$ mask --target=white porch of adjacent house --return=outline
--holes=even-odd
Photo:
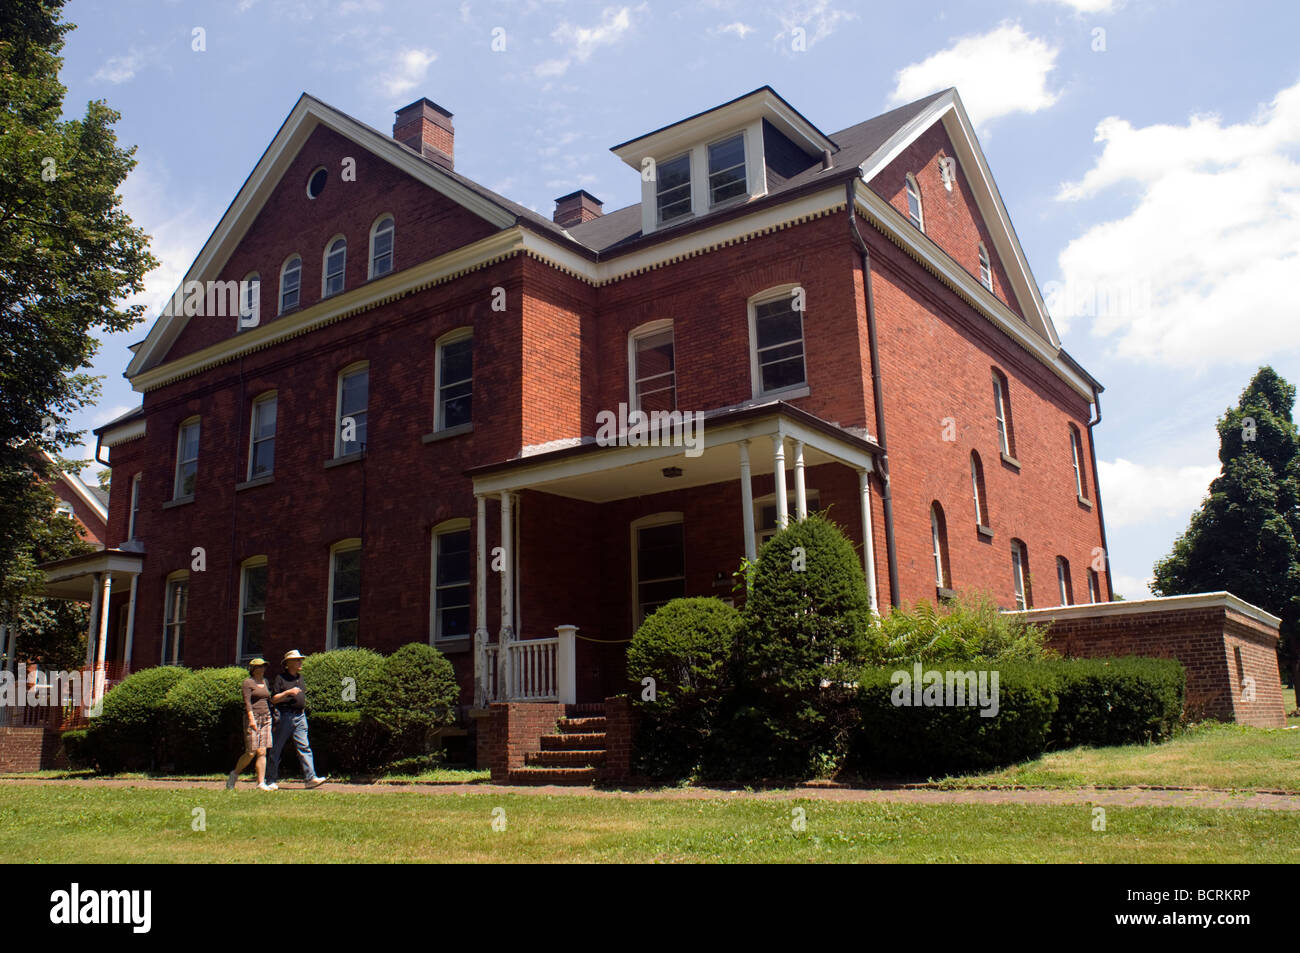
[[[592,441],[470,471],[477,503],[476,625],[473,642],[476,708],[492,701],[576,701],[576,626],[557,619],[554,638],[516,639],[518,613],[515,552],[528,541],[512,539],[520,490],[530,490],[597,504],[726,482],[739,482],[744,554],[751,562],[757,555],[752,483],[754,476],[773,475],[778,529],[808,514],[805,468],[835,462],[854,469],[859,477],[864,566],[873,613],[878,607],[869,476],[877,446],[868,440],[780,401],[705,414],[702,437],[687,447],[671,444],[673,433],[651,434],[662,446],[601,446]],[[497,643],[489,643],[487,599],[489,553],[487,549],[487,499],[496,497],[501,503],[501,605]],[[788,504],[793,487],[793,514]]]

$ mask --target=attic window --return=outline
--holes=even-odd
[[[709,182],[711,204],[716,205],[747,192],[744,141],[743,134],[738,134],[708,147]]]
[[[318,197],[324,189],[328,175],[327,170],[323,167],[315,170],[310,177],[307,187],[307,194],[310,200]]]
[[[658,167],[658,178],[656,194],[660,225],[691,213],[692,208],[690,172],[690,154],[686,153],[666,162],[660,163]]]
[[[911,223],[920,230],[924,232],[924,224],[920,192],[916,181],[912,174],[908,173],[905,178],[908,213]]]

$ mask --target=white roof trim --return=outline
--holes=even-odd
[[[1070,619],[1101,615],[1127,615],[1161,611],[1176,611],[1217,607],[1230,608],[1252,619],[1273,627],[1280,626],[1281,618],[1226,591],[1099,603],[1095,603],[1017,611],[1031,623],[1046,619]]]
[[[102,447],[109,448],[146,436],[146,418],[141,418],[104,432],[101,436],[100,442]]]
[[[182,282],[208,280],[220,271],[309,135],[320,125],[326,126],[500,228],[515,224],[516,216],[456,181],[438,166],[428,162],[407,147],[304,93],[299,99],[183,278]],[[126,376],[131,378],[159,362],[190,320],[182,315],[160,315],[128,366]]]
[[[860,166],[866,180],[871,180],[938,120],[942,121],[962,167],[973,187],[974,197],[990,233],[994,248],[1007,273],[1017,300],[1026,316],[1053,347],[1059,349],[1061,342],[1042,298],[972,125],[956,90],[950,89],[893,135]]]
[[[85,483],[80,478],[78,474],[68,471],[60,471],[58,475],[73,491],[100,519],[107,521],[107,507],[93,494]],[[43,450],[43,454],[50,463],[57,463],[54,457]]]

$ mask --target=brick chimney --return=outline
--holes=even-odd
[[[454,152],[454,132],[451,113],[426,98],[422,98],[396,111],[393,130],[393,138],[449,170],[453,168]]]
[[[579,190],[567,195],[557,198],[553,221],[560,226],[565,228],[580,224],[601,216],[603,203],[584,190]]]

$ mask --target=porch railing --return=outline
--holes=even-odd
[[[556,701],[571,703],[575,702],[575,675],[576,626],[557,626],[557,636],[548,638],[515,640],[507,643],[508,665],[507,685],[501,686],[500,644],[486,644],[487,686],[489,701]]]

